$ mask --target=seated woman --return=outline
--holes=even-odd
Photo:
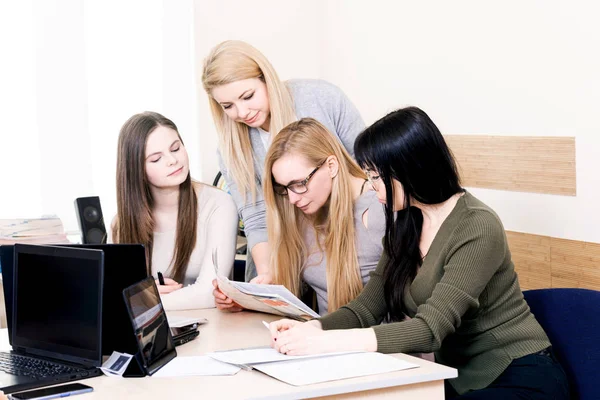
[[[267,211],[267,227],[270,250],[269,272],[275,284],[282,284],[299,297],[304,282],[311,286],[317,294],[319,313],[323,315],[337,309],[357,296],[369,278],[369,272],[373,271],[383,251],[381,240],[384,234],[385,220],[383,209],[364,174],[336,137],[314,118],[304,118],[287,126],[275,136],[267,154],[265,167],[268,172],[263,181],[265,199]],[[238,306],[218,290],[214,281],[217,307],[221,309],[238,310]]]
[[[145,245],[148,273],[156,277],[159,272],[165,275],[165,285],[157,284],[165,310],[177,310],[215,307],[211,282],[216,277],[212,259],[212,250],[218,251],[219,273],[225,276],[230,275],[234,262],[238,220],[237,209],[231,196],[216,188],[192,181],[190,176],[188,156],[176,126],[172,121],[157,113],[146,112],[132,116],[123,126],[119,135],[117,162],[117,214],[112,223],[112,240],[116,243],[140,243]]]
[[[502,223],[491,209],[461,187],[454,159],[437,127],[421,109],[411,107],[393,112],[376,122],[356,138],[355,151],[360,165],[365,168],[380,200],[386,204],[385,252],[368,284],[356,299],[328,316],[302,324],[292,320],[280,320],[270,324],[274,347],[282,353],[296,355],[324,352],[359,350],[389,353],[434,352],[436,361],[458,369],[458,378],[449,381],[446,390],[447,398],[482,399],[568,399],[568,387],[566,376],[554,357],[546,334],[531,313],[520,289]],[[386,317],[391,323],[380,324]]]

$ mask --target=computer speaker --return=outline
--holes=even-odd
[[[79,225],[82,235],[82,244],[101,244],[106,243],[107,236],[99,197],[94,196],[92,197],[83,197],[75,199],[75,206]]]

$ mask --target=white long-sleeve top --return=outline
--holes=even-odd
[[[201,185],[198,191],[198,216],[196,245],[191,255],[183,283],[183,288],[169,294],[160,296],[165,310],[182,310],[215,307],[212,280],[216,278],[215,272],[212,261],[212,252],[216,247],[218,254],[219,275],[230,277],[235,257],[238,223],[238,216],[237,209],[232,197],[218,188],[206,185]],[[154,239],[152,255],[152,274],[155,278],[158,272],[163,273],[165,277],[173,278],[168,273],[174,253],[176,230],[166,232],[154,232]]]

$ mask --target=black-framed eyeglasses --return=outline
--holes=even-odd
[[[285,186],[277,183],[273,180],[273,189],[276,194],[284,196],[288,194],[288,189],[297,194],[302,194],[307,192],[308,190],[307,184],[312,177],[325,162],[325,160],[319,164],[304,180],[297,182],[293,182]]]

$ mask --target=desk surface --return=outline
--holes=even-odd
[[[127,398],[136,400],[166,398],[177,399],[192,395],[209,399],[284,399],[329,396],[334,395],[338,398],[367,397],[387,398],[401,394],[403,399],[444,399],[443,379],[456,377],[456,370],[418,358],[400,354],[394,356],[419,365],[419,368],[389,373],[298,387],[289,385],[254,370],[250,371],[242,370],[233,376],[163,378],[118,378],[102,376],[81,381],[85,384],[94,387],[94,392],[81,397],[82,400]],[[173,315],[206,317],[209,322],[200,326],[200,334],[198,338],[177,348],[178,356],[187,356],[200,355],[213,351],[269,345],[270,337],[261,320],[269,322],[277,319],[277,316],[251,312],[231,313],[221,312],[215,309],[172,312]],[[0,333],[0,350],[10,350],[5,329]]]

